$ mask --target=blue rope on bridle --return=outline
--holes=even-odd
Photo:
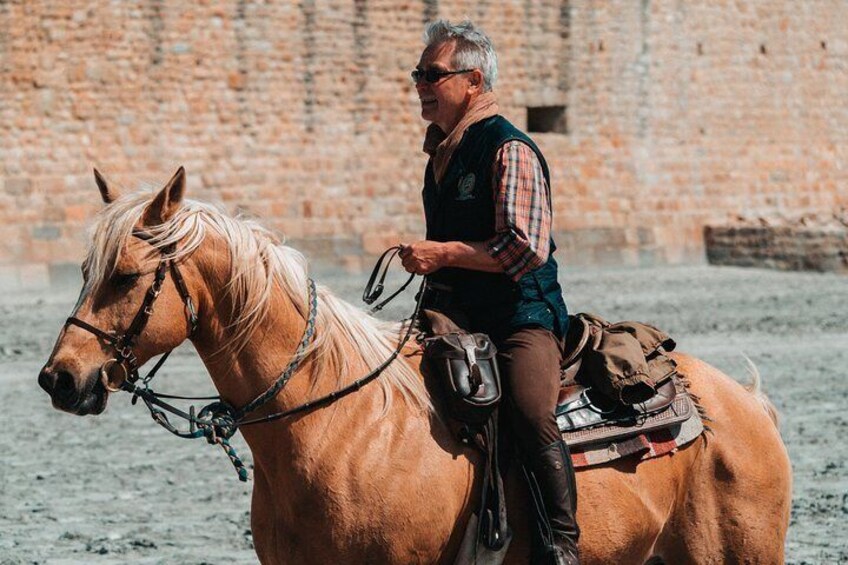
[[[189,439],[206,438],[208,443],[220,445],[234,466],[241,481],[247,481],[249,477],[248,470],[229,441],[241,425],[245,415],[257,409],[275,397],[285,386],[305,358],[307,349],[314,335],[318,304],[316,284],[310,277],[307,321],[303,336],[295,352],[283,372],[269,389],[238,411],[218,397],[190,397],[166,395],[155,393],[147,384],[150,379],[146,377],[143,381],[143,387],[126,380],[120,388],[133,394],[133,405],[140,397],[145,404],[156,422],[178,437]],[[161,400],[163,398],[194,400],[214,398],[216,401],[205,406],[196,414],[193,406],[188,414]],[[187,432],[180,431],[171,424],[165,410],[188,421],[191,429]]]

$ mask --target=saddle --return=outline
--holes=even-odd
[[[579,314],[571,317],[565,343],[565,356],[562,366],[562,383],[555,413],[558,426],[566,442],[571,448],[611,442],[665,428],[684,422],[692,416],[695,408],[683,382],[677,374],[675,362],[665,354],[675,348],[675,342],[658,328],[638,322],[620,322],[612,324],[592,314]]]

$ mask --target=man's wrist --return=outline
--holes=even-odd
[[[443,242],[439,248],[440,255],[439,256],[439,262],[441,267],[451,267],[455,266],[459,252],[458,246],[462,245],[461,242],[455,242]]]
[[[497,260],[491,256],[487,248],[487,242],[474,242],[450,241],[441,243],[438,248],[438,256],[439,268],[451,267],[489,272],[503,272],[503,268]]]

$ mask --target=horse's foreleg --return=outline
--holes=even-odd
[[[274,548],[273,537],[273,517],[268,506],[268,496],[262,494],[268,492],[267,480],[260,468],[256,465],[253,475],[254,482],[250,515],[251,529],[255,550],[260,561],[264,565],[274,563],[278,561]]]
[[[283,547],[293,548],[294,539],[283,540],[283,533],[280,529],[279,518],[276,514],[269,482],[260,465],[256,465],[253,474],[254,483],[252,496],[250,520],[255,552],[262,565],[276,565],[290,562],[289,556],[283,553]]]

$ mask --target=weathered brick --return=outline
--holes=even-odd
[[[83,223],[92,217],[98,208],[91,204],[75,204],[64,207],[64,212],[65,220],[69,223]]]
[[[31,190],[32,184],[31,180],[29,178],[13,177],[9,177],[4,180],[4,190],[6,194],[15,195],[22,195],[27,193]]]
[[[37,240],[56,240],[60,235],[61,231],[56,225],[40,225],[32,228],[32,237]]]
[[[18,238],[0,245],[0,265],[16,262],[32,248],[47,262],[66,262],[66,252],[43,223],[73,230],[100,206],[89,168],[94,164],[113,181],[134,189],[140,179],[163,183],[180,163],[187,165],[189,196],[225,203],[231,211],[243,207],[296,238],[311,254],[355,268],[358,254],[424,235],[419,189],[426,158],[419,148],[425,127],[408,73],[418,60],[423,18],[435,15],[457,19],[476,13],[499,49],[500,77],[496,89],[503,114],[525,128],[528,106],[563,105],[568,133],[533,133],[551,166],[556,234],[568,260],[635,263],[697,260],[704,255],[702,227],[742,212],[763,215],[825,211],[848,205],[848,78],[844,64],[848,44],[833,37],[833,22],[848,21],[848,3],[815,1],[810,10],[798,10],[791,0],[763,0],[756,11],[743,2],[529,1],[482,11],[478,2],[405,2],[326,0],[310,14],[308,5],[288,0],[240,10],[235,1],[162,4],[157,10],[140,10],[131,3],[107,2],[95,10],[77,0],[64,3],[10,3],[3,8],[8,30],[39,29],[39,33],[10,33],[4,39],[0,83],[7,85],[0,114],[0,176],[3,220]]]

